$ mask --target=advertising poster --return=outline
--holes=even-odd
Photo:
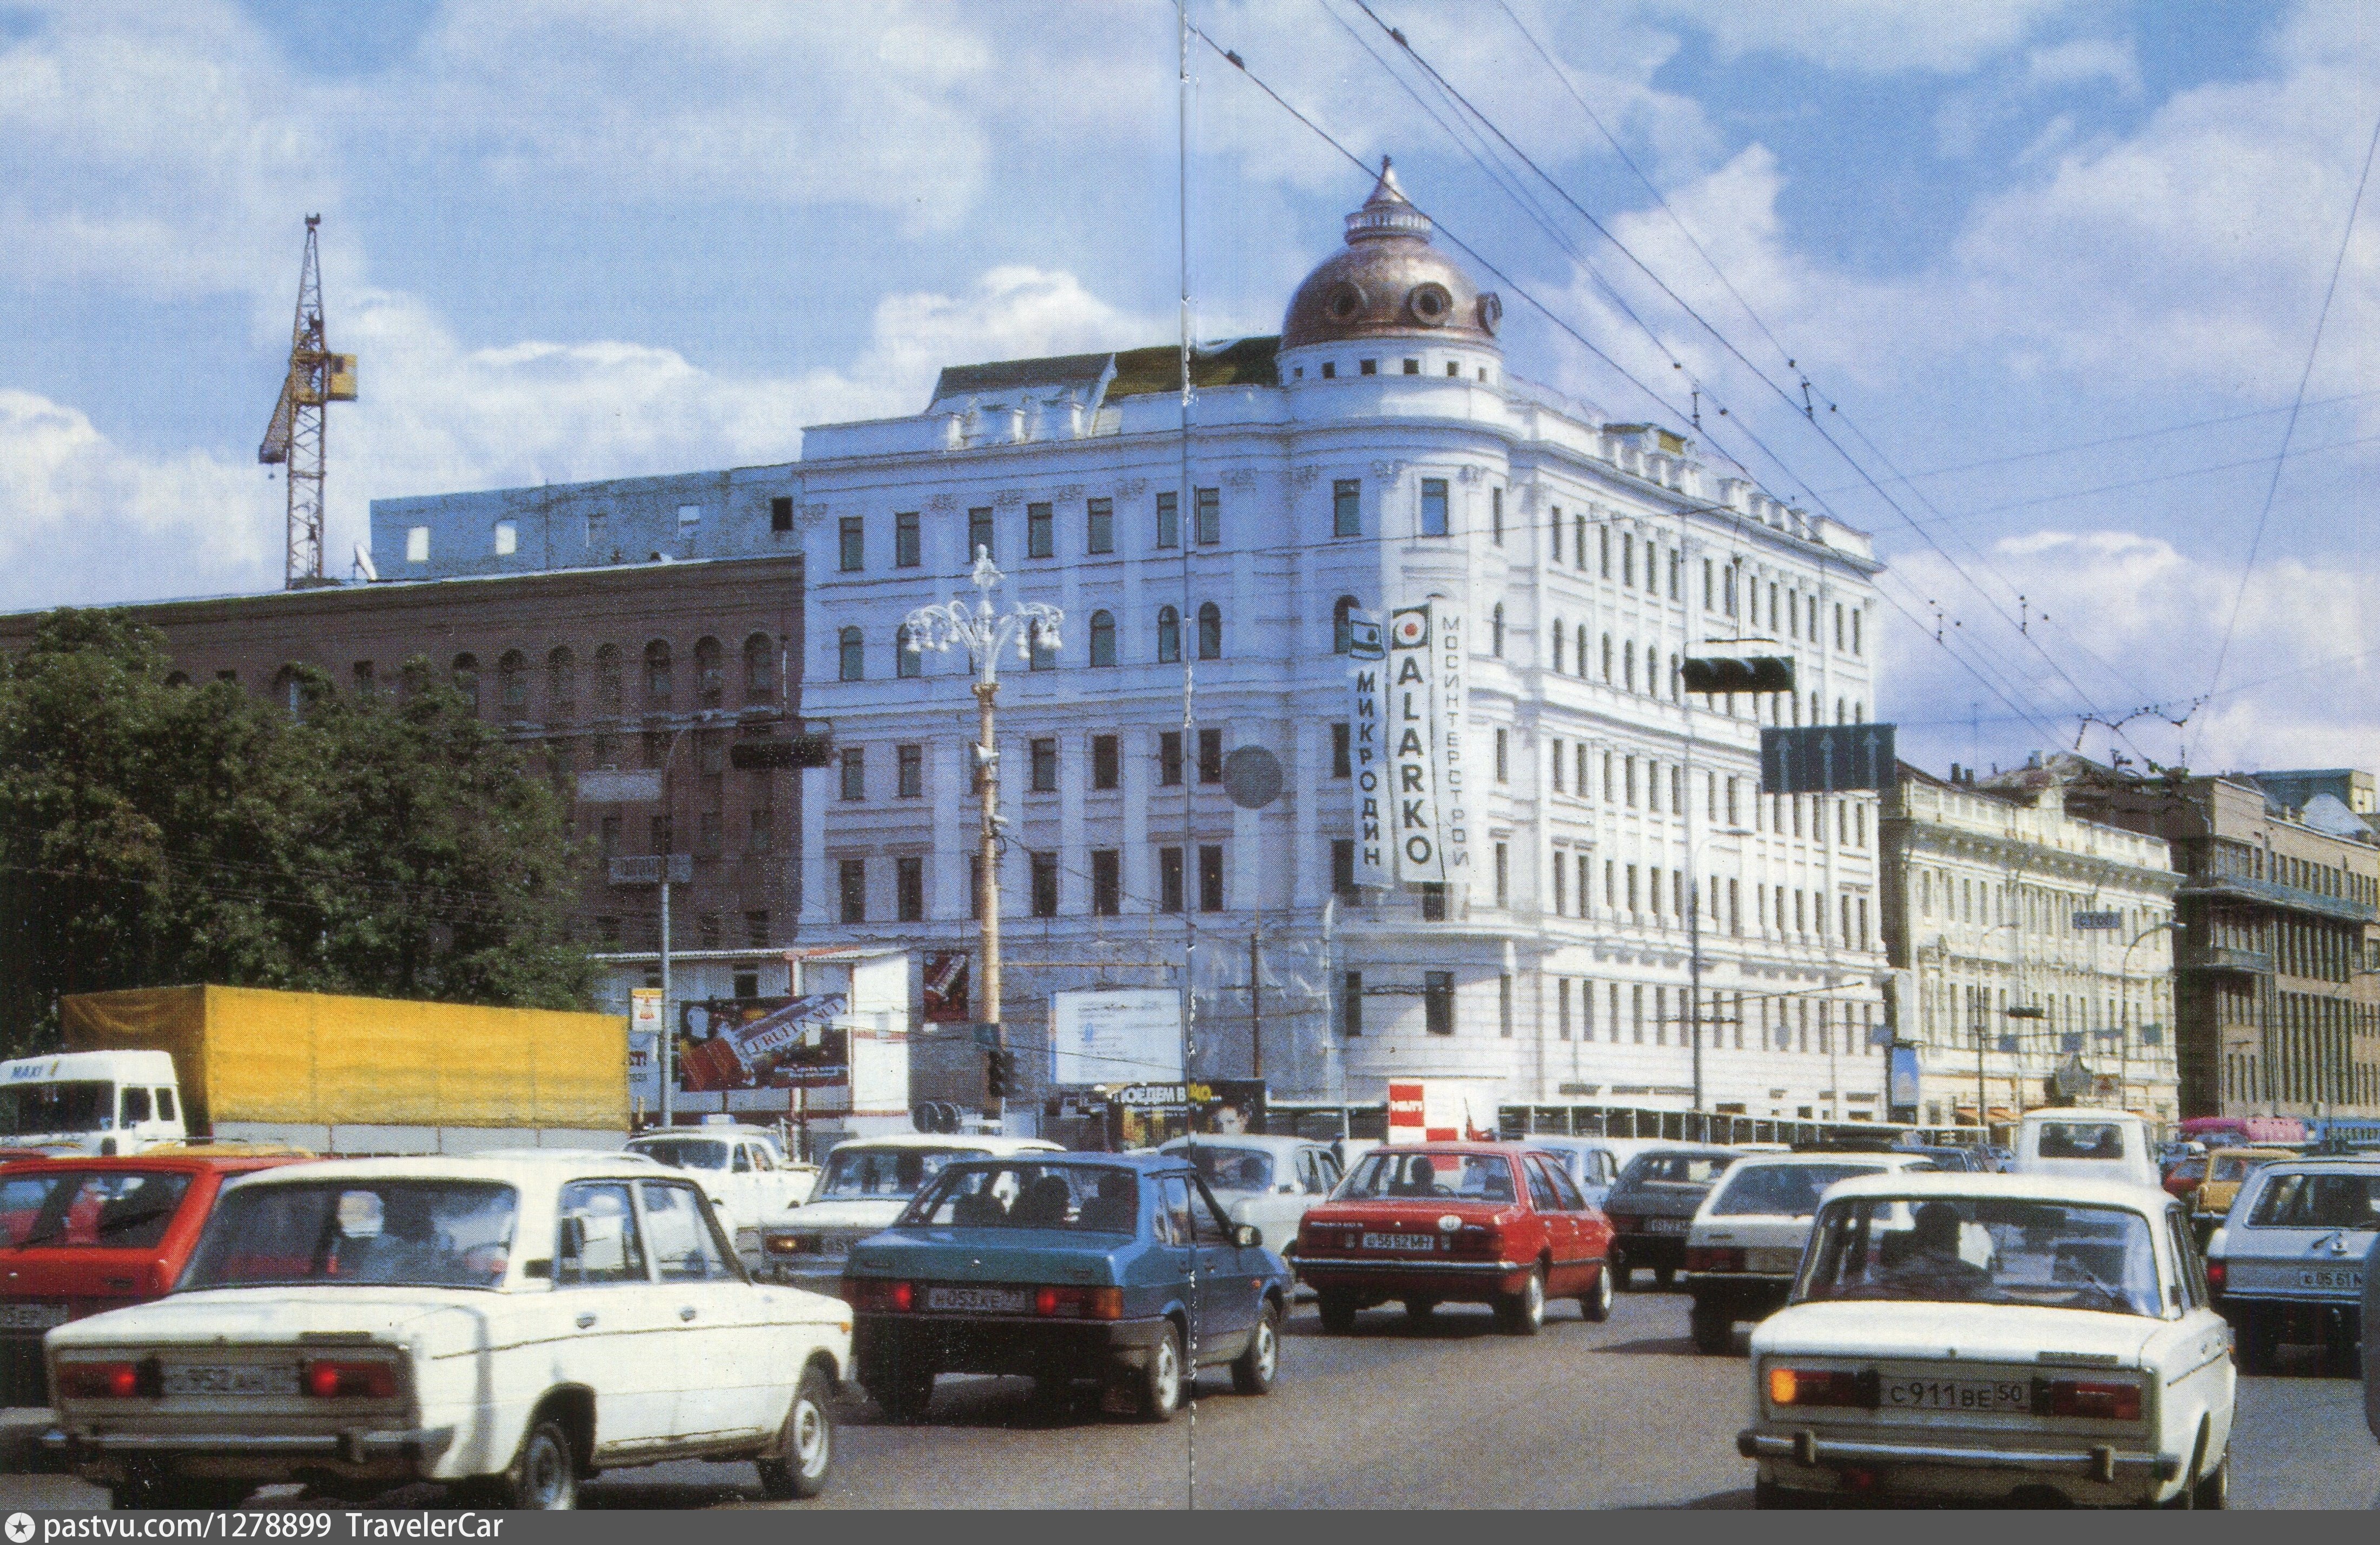
[[[970,1020],[969,1008],[971,954],[964,950],[924,953],[922,963],[922,1019],[929,1023],[965,1023]]]
[[[1387,772],[1383,742],[1386,656],[1381,621],[1375,613],[1351,610],[1348,621],[1350,639],[1349,762],[1354,824],[1353,881],[1356,886],[1384,887],[1390,883],[1390,868],[1383,813],[1383,780]]]
[[[847,1086],[852,1080],[847,1032],[831,1022],[845,1013],[848,998],[844,993],[828,993],[796,998],[713,999],[681,1004],[677,1068],[679,1089],[689,1092],[770,1088],[824,1088]]]
[[[1063,1134],[1070,1146],[1087,1151],[1121,1152],[1151,1147],[1191,1133],[1220,1138],[1266,1131],[1268,1086],[1261,1080],[1216,1080],[1140,1082],[1051,1096],[1044,1135]]]
[[[1407,885],[1463,883],[1469,878],[1463,747],[1463,709],[1465,663],[1460,618],[1432,602],[1390,614],[1386,734],[1389,774],[1390,830],[1398,880]]]
[[[664,1017],[660,988],[633,988],[630,995],[631,1008],[628,1037],[628,1090],[631,1102],[645,1109],[657,1109],[660,1103],[660,1046]]]
[[[1167,988],[1060,992],[1050,996],[1050,1083],[1055,1086],[1114,1085],[1130,1082],[1180,1082],[1184,1076],[1182,1008],[1180,992]]]

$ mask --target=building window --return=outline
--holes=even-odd
[[[1361,972],[1350,971],[1343,973],[1340,1007],[1340,1027],[1342,1034],[1348,1038],[1360,1038],[1363,1033],[1363,977]]]
[[[1567,892],[1567,855],[1557,849],[1549,867],[1552,883],[1552,911],[1556,916],[1566,915],[1568,908]]]
[[[1366,376],[1372,376],[1378,373],[1378,360],[1367,358],[1359,360],[1359,375]]]
[[[495,522],[492,528],[492,551],[495,556],[510,556],[517,551],[517,525],[510,519]]]
[[[1500,974],[1499,978],[1500,998],[1500,1036],[1510,1040],[1514,1034],[1514,1008],[1513,978],[1509,974]]]
[[[919,512],[907,512],[895,514],[895,544],[894,563],[896,567],[917,567],[921,565],[922,559]]]
[[[1559,793],[1564,792],[1564,744],[1559,738],[1550,742],[1550,788],[1552,792]]]
[[[794,528],[794,500],[789,496],[772,496],[770,501],[771,530],[774,533],[790,533]],[[590,528],[594,518],[590,516]]]
[[[671,651],[666,642],[656,640],[648,644],[644,651],[644,693],[648,707],[666,707],[670,705],[674,690]]]
[[[1195,489],[1196,536],[1198,545],[1219,545],[1220,541],[1220,490],[1213,487]]]
[[[1453,973],[1450,971],[1432,970],[1424,972],[1424,993],[1427,1033],[1438,1036],[1451,1036],[1455,1031]]]
[[[1500,601],[1491,610],[1491,652],[1494,658],[1502,658],[1504,654],[1506,624],[1504,606]],[[1557,630],[1558,646],[1560,634]]]
[[[1094,850],[1089,853],[1091,882],[1091,910],[1095,916],[1117,916],[1121,910],[1121,883],[1120,852],[1115,850]]]
[[[1351,653],[1353,646],[1353,615],[1360,608],[1356,598],[1351,596],[1342,595],[1333,605],[1333,653],[1344,655]]]
[[[763,807],[749,811],[747,851],[754,854],[766,854],[774,851],[774,815],[772,810]]]
[[[1027,558],[1051,558],[1054,554],[1054,521],[1053,505],[1043,502],[1036,502],[1027,505]]]
[[[864,680],[864,639],[860,629],[851,625],[839,632],[839,680],[845,682],[856,682]]]
[[[1500,547],[1503,541],[1503,490],[1500,488],[1490,489],[1491,539],[1494,544]]]
[[[1092,555],[1106,555],[1114,552],[1113,531],[1113,511],[1111,499],[1093,499],[1087,502],[1087,551]]]
[[[1181,545],[1178,493],[1172,489],[1156,494],[1156,548],[1160,549],[1176,549]]]
[[[1120,787],[1119,737],[1113,734],[1093,735],[1091,742],[1092,786],[1095,791],[1114,791]]]
[[[1180,847],[1161,847],[1159,851],[1160,911],[1168,913],[1179,913],[1184,910],[1184,852]]]
[[[897,769],[896,796],[902,798],[923,798],[923,746],[912,743],[898,746],[896,750],[896,766]]]
[[[994,513],[991,507],[973,507],[968,512],[968,543],[967,562],[971,565],[978,556],[997,560]]]
[[[865,861],[861,859],[846,859],[840,862],[839,877],[841,923],[847,925],[863,923],[866,920],[866,889]]]
[[[1089,624],[1089,664],[1094,667],[1113,667],[1116,663],[1114,621],[1111,612],[1103,610],[1093,612]]]
[[[1445,479],[1425,478],[1421,482],[1420,533],[1423,537],[1443,537],[1448,535],[1448,486]]]
[[[1354,878],[1354,843],[1350,839],[1334,839],[1331,842],[1331,885],[1333,893],[1342,899],[1353,901],[1359,898]]]
[[[1157,658],[1160,663],[1175,663],[1181,660],[1181,633],[1179,613],[1172,606],[1160,607],[1157,620]]]
[[[1221,845],[1200,845],[1198,851],[1199,908],[1202,911],[1219,912],[1224,910],[1224,886],[1223,850]]]
[[[1352,537],[1361,536],[1361,519],[1360,479],[1340,479],[1333,482],[1333,537]]]
[[[1178,786],[1183,782],[1184,762],[1182,731],[1161,731],[1159,738],[1160,786]]]
[[[1035,671],[1053,670],[1058,662],[1058,648],[1055,637],[1057,629],[1046,629],[1038,620],[1027,623],[1027,640],[1028,670]]]
[[[1201,605],[1197,616],[1198,640],[1198,658],[1203,660],[1220,659],[1222,654],[1222,619],[1219,606],[1211,601]]]
[[[847,746],[841,749],[840,757],[840,798],[846,802],[860,802],[866,799],[864,747]]]
[[[1338,721],[1331,724],[1331,776],[1335,779],[1347,779],[1352,777],[1352,725],[1345,721]]]
[[[517,650],[510,650],[501,657],[498,665],[499,701],[505,718],[518,719],[526,717],[528,705],[527,658]],[[297,683],[294,677],[291,682],[292,711],[297,711],[303,704],[297,699]]]
[[[895,653],[896,679],[919,679],[922,674],[922,648],[916,646],[914,636],[908,624],[905,622],[896,627],[894,645]]]
[[[747,638],[743,646],[744,676],[744,694],[747,703],[770,702],[775,700],[777,687],[775,652],[771,641],[766,634],[755,634]]]
[[[1324,380],[1335,379],[1335,361],[1326,361],[1321,364],[1320,374]]]
[[[453,662],[452,678],[455,689],[466,698],[469,711],[476,716],[480,711],[479,664],[474,655],[466,653],[457,656]],[[295,681],[293,676],[289,681],[294,688]]]
[[[558,646],[550,653],[547,660],[546,715],[550,721],[568,722],[577,717],[575,657],[567,646]],[[373,675],[370,661],[357,662],[356,684],[358,691],[371,691]]]
[[[1510,875],[1509,844],[1500,841],[1493,845],[1494,856],[1494,887],[1495,904],[1500,908],[1508,907],[1510,898]]]
[[[1037,918],[1054,918],[1059,912],[1059,872],[1056,853],[1038,851],[1030,854],[1030,903],[1032,915]]]
[[[1601,679],[1605,684],[1613,684],[1613,663],[1612,643],[1610,635],[1607,633],[1600,636],[1600,664]]]
[[[406,543],[406,561],[410,563],[426,563],[430,557],[431,529],[428,525],[417,525],[407,529]]]
[[[1420,887],[1421,914],[1424,921],[1444,921],[1446,917],[1447,886],[1440,882],[1424,882]]]
[[[1055,738],[1035,738],[1029,742],[1030,792],[1055,792],[1057,788],[1058,769],[1058,743]]]
[[[905,923],[924,921],[924,859],[918,855],[903,855],[896,858],[896,903],[897,920]]]
[[[844,516],[839,521],[839,567],[842,572],[856,572],[864,569],[864,521],[860,516]]]
[[[1222,781],[1223,765],[1222,731],[1219,729],[1202,728],[1197,732],[1197,777],[1200,784],[1214,784]]]

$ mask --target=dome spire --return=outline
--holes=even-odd
[[[1345,217],[1347,243],[1405,235],[1428,242],[1433,227],[1429,218],[1413,206],[1399,184],[1390,156],[1382,155],[1380,172],[1375,187],[1361,210]]]

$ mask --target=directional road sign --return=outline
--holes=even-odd
[[[1898,778],[1893,724],[1867,723],[1797,728],[1763,728],[1761,731],[1761,792],[1774,794],[1831,793],[1859,791],[1891,791]]]

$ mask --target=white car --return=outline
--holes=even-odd
[[[2024,1114],[2008,1171],[2011,1173],[2096,1178],[2163,1189],[2151,1131],[2145,1119],[2131,1112],[2079,1106],[2041,1108]]]
[[[847,1141],[830,1152],[820,1181],[805,1205],[760,1228],[760,1276],[836,1295],[851,1245],[892,1225],[921,1189],[952,1161],[965,1158],[1009,1157],[1019,1153],[1062,1151],[1060,1144],[1043,1140],[991,1135],[936,1135],[920,1133]]]
[[[2235,1330],[2240,1370],[2252,1375],[2269,1372],[2281,1342],[2319,1346],[2337,1362],[2350,1362],[2360,1333],[2366,1261],[2380,1225],[2380,1156],[2280,1159],[2250,1174],[2226,1222],[2209,1242],[2207,1267],[2221,1311]]]
[[[788,1161],[772,1134],[762,1129],[720,1124],[652,1131],[631,1140],[627,1151],[687,1172],[698,1179],[734,1238],[739,1257],[756,1272],[761,1263],[761,1229],[809,1199],[819,1175],[818,1166]]]
[[[1609,1190],[1630,1161],[1642,1153],[1656,1149],[1691,1149],[1700,1145],[1651,1139],[1549,1134],[1531,1134],[1519,1141],[1557,1159],[1593,1206],[1601,1210]]]
[[[680,1459],[753,1460],[771,1497],[813,1496],[826,1484],[833,1454],[832,1398],[850,1374],[852,1311],[837,1299],[748,1281],[700,1189],[688,1177],[620,1157],[565,1153],[551,1158],[424,1157],[298,1165],[251,1175],[225,1189],[176,1291],[161,1299],[61,1325],[45,1337],[58,1421],[47,1442],[120,1506],[229,1507],[261,1486],[292,1482],[374,1491],[416,1479],[455,1483],[499,1506],[573,1507],[579,1479],[600,1470]]]
[[[1718,1356],[1730,1350],[1735,1322],[1762,1320],[1786,1301],[1823,1194],[1837,1182],[1886,1171],[1933,1167],[1924,1156],[1877,1150],[1752,1153],[1733,1161],[1706,1195],[1688,1226],[1684,1256],[1685,1285],[1692,1298],[1690,1334],[1698,1351]]]
[[[1287,1136],[1239,1135],[1172,1139],[1160,1146],[1160,1153],[1185,1154],[1201,1173],[1232,1223],[1254,1225],[1260,1231],[1264,1247],[1280,1253],[1294,1243],[1306,1211],[1327,1200],[1342,1177],[1335,1154],[1328,1144]]]
[[[1739,1453],[1758,1462],[1755,1502],[1765,1507],[1847,1501],[2223,1506],[2236,1383],[2228,1328],[2211,1306],[2201,1262],[2179,1201],[2127,1184],[2036,1176],[1902,1173],[1847,1180],[1828,1191],[1790,1305],[1762,1322],[1752,1335],[1752,1424],[1738,1435]]]

